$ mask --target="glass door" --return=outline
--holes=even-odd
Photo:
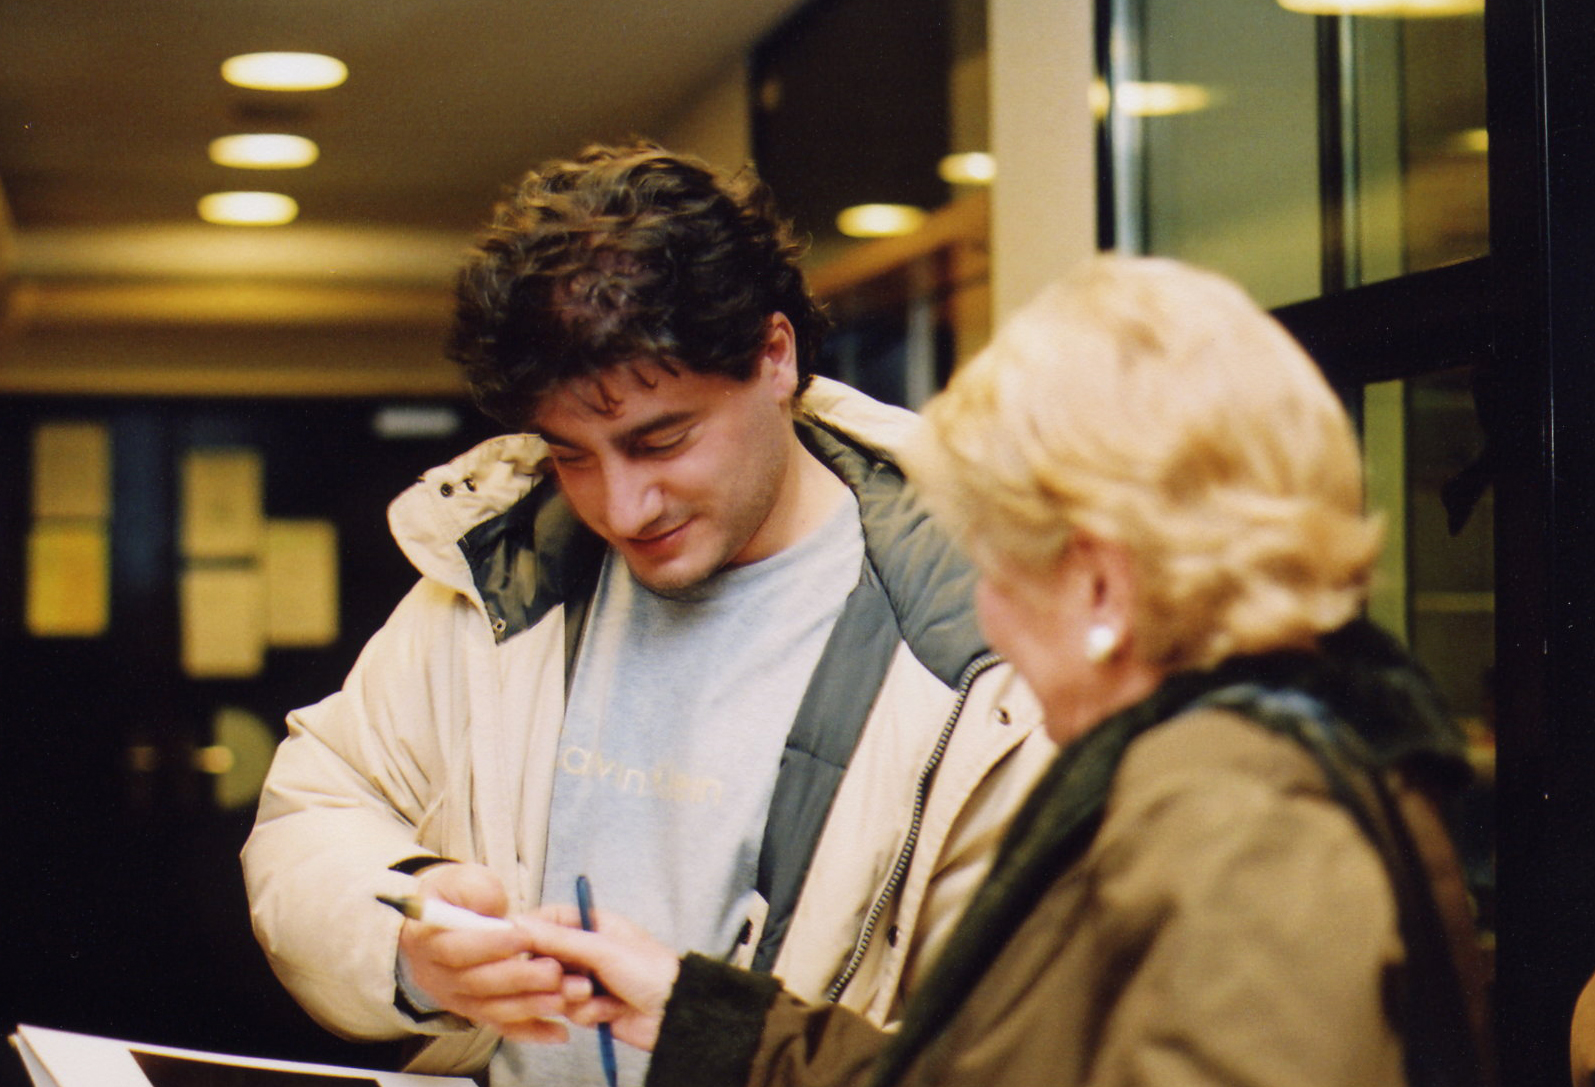
[[[1490,248],[1483,0],[1382,0],[1376,5],[1348,0],[1101,0],[1096,107],[1100,123],[1103,248],[1176,257],[1235,278],[1297,334],[1341,392],[1364,435],[1369,501],[1385,518],[1388,540],[1370,607],[1373,618],[1404,640],[1436,678],[1467,735],[1478,782],[1456,818],[1485,948],[1494,941],[1495,590],[1493,455],[1477,393],[1489,351],[1486,258]]]

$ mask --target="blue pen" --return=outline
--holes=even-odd
[[[612,1030],[608,1023],[600,1023],[597,1027],[600,1058],[608,1087],[617,1087],[617,1069]],[[578,875],[576,879],[576,896],[582,929],[591,932],[596,931],[593,916],[593,901],[590,883],[585,875]],[[593,977],[593,990],[596,995],[606,995],[606,990],[598,979]]]

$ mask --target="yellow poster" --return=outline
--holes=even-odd
[[[103,521],[40,521],[31,528],[28,539],[25,620],[29,633],[38,637],[91,637],[103,634],[108,627],[110,608],[110,539]]]
[[[338,635],[339,615],[337,529],[331,521],[303,519],[269,519],[266,528],[265,561],[268,645],[286,647],[318,647],[333,643]]]

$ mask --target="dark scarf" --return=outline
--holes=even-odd
[[[1306,745],[1324,768],[1337,798],[1350,802],[1343,792],[1361,793],[1386,770],[1396,767],[1447,787],[1466,780],[1461,738],[1429,680],[1393,638],[1360,620],[1321,640],[1319,652],[1292,652],[1231,659],[1214,670],[1170,676],[1150,697],[1113,715],[1062,751],[1016,815],[992,867],[921,989],[908,1005],[901,1030],[880,1059],[873,1084],[892,1085],[945,1029],[990,964],[1056,879],[1084,855],[1100,824],[1109,789],[1126,750],[1135,739],[1201,701],[1215,699]],[[1434,944],[1437,927],[1426,881],[1392,870],[1414,984],[1409,1001],[1420,1021],[1401,1022],[1412,1084],[1465,1082],[1472,1054],[1429,1053],[1430,1048],[1455,1049],[1456,1015],[1464,1016],[1447,953],[1413,944]],[[1237,690],[1300,694],[1328,710],[1327,729],[1313,728],[1308,735],[1278,714],[1251,714]],[[1430,952],[1444,957],[1438,1013],[1422,1008],[1435,999],[1425,962]],[[1377,840],[1388,869],[1406,867],[1412,858],[1391,857]],[[1360,824],[1382,821],[1388,813],[1356,812]],[[1431,1029],[1421,1018],[1442,1013],[1447,1021]]]

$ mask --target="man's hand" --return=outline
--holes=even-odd
[[[519,1041],[554,1043],[568,1040],[568,1027],[546,1018],[563,1014],[566,1004],[561,992],[563,969],[554,959],[533,957],[534,943],[528,934],[518,929],[502,931],[470,931],[448,930],[406,919],[400,931],[399,950],[411,980],[439,1007]],[[419,877],[419,894],[437,898],[487,916],[504,917],[508,903],[502,884],[489,869],[476,865],[452,863],[431,868]]]
[[[581,931],[579,911],[573,905],[551,905],[517,919],[518,928],[531,937],[535,951],[558,959],[577,972],[567,977],[564,992],[567,1002],[564,1011],[571,1021],[588,1026],[610,1022],[616,1038],[650,1052],[656,1043],[666,1003],[679,973],[680,961],[677,953],[622,916],[600,910],[595,913],[596,932]],[[610,995],[596,997],[587,974],[596,975]]]

